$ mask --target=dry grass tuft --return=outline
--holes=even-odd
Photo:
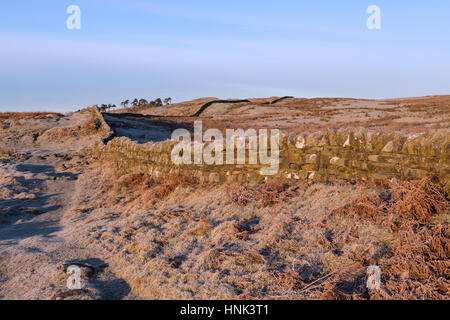
[[[8,147],[4,144],[0,143],[0,158],[5,158],[7,159],[19,156],[19,154],[13,149]]]
[[[198,184],[198,180],[193,177],[188,175],[178,174],[170,174],[162,183],[155,186],[151,191],[152,197],[155,199],[164,199],[173,192],[176,188],[181,187],[193,186]]]
[[[84,132],[88,133],[95,132],[100,128],[102,124],[100,120],[95,118],[91,118],[84,120],[81,124],[81,131]]]
[[[227,186],[227,195],[230,202],[241,206],[245,206],[252,202],[260,202],[263,207],[273,206],[275,204],[286,201],[300,194],[305,189],[306,185],[293,185],[277,183],[271,183],[260,186]]]

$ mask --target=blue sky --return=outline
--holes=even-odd
[[[450,0],[425,1],[409,0],[385,1],[375,0],[307,1],[229,0],[225,1],[181,0],[174,1],[128,0],[15,0],[0,2],[0,111],[58,110],[69,111],[94,104],[115,103],[133,97],[150,99],[169,96],[178,101],[207,96],[222,98],[237,98],[291,95],[299,97],[316,97],[325,96],[377,98],[448,94],[450,86]],[[66,10],[69,5],[78,5],[81,9],[81,30],[67,30],[66,25],[67,15]],[[370,30],[366,27],[367,7],[373,4],[381,8],[381,30]]]

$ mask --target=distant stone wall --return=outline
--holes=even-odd
[[[246,99],[242,100],[216,100],[208,102],[201,107],[200,108],[196,113],[191,116],[194,117],[198,117],[208,108],[212,105],[215,104],[227,104],[246,103],[250,103],[250,101]]]
[[[280,137],[280,168],[277,175],[268,177],[267,179],[306,179],[325,182],[341,179],[354,180],[386,181],[393,178],[417,180],[431,174],[447,186],[447,191],[450,186],[450,130],[438,130],[416,135],[392,134],[363,129],[357,130],[330,130],[326,132],[307,133]],[[198,176],[200,180],[216,183],[228,181],[255,183],[265,182],[266,178],[260,174],[261,165],[174,165],[171,160],[171,152],[174,145],[179,142],[169,141],[157,143],[138,144],[123,137],[113,139],[106,145],[100,146],[98,150],[99,157],[114,157],[122,173],[143,172],[159,177],[163,177],[170,172],[181,171],[188,171]]]

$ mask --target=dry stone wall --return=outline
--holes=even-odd
[[[103,138],[107,139],[107,138],[111,137],[114,133],[110,126],[107,124],[103,116],[96,105],[95,105],[90,108],[91,115],[93,119],[95,119],[99,120],[101,125],[99,129],[99,131]]]
[[[182,171],[194,174],[202,181],[217,183],[228,181],[255,183],[261,183],[269,179],[306,179],[325,182],[334,181],[339,179],[354,180],[386,181],[392,178],[418,180],[427,176],[433,176],[445,185],[448,191],[450,186],[450,130],[438,130],[420,134],[402,134],[361,129],[357,130],[330,130],[326,132],[307,133],[287,136],[281,134],[280,143],[280,162],[278,175],[266,177],[260,174],[261,165],[174,165],[171,160],[171,150],[179,142],[169,141],[157,143],[138,144],[124,137],[114,138],[105,145],[98,146],[98,156],[113,158],[123,174],[142,172],[158,177],[163,177],[169,173]],[[248,148],[246,152],[248,158]]]

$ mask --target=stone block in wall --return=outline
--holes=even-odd
[[[308,148],[316,148],[322,146],[324,134],[321,132],[315,132],[310,134],[305,137],[305,147]]]
[[[221,176],[219,172],[211,172],[209,175],[208,179],[209,183],[220,183],[222,179],[221,180]]]
[[[421,153],[421,137],[425,136],[423,135],[425,134],[411,134],[409,135],[408,135],[406,140],[402,148],[401,153],[413,155],[417,155]]]
[[[381,152],[391,140],[390,136],[388,134],[380,133],[382,132],[377,132],[371,136],[371,145],[373,152]]]
[[[313,153],[315,154],[309,154],[305,155],[305,163],[310,164],[316,164],[318,160],[318,158],[317,154]]]
[[[337,147],[337,146],[341,147],[345,141],[342,137],[338,135],[336,130],[335,129],[331,129],[327,131],[327,137],[329,144],[329,146],[332,146]]]
[[[450,137],[448,132],[445,136],[442,131],[438,131],[431,134],[431,135],[425,146],[426,151],[427,149],[427,154],[430,156],[445,156],[445,155],[449,156],[449,141]]]
[[[332,157],[329,161],[330,165],[335,166],[342,167],[346,165],[345,160],[345,159],[335,156],[336,157]]]
[[[406,178],[410,179],[419,180],[424,178],[428,176],[430,172],[428,171],[423,170],[419,169],[414,169],[408,168],[407,170],[406,168],[405,174]]]
[[[371,181],[380,182],[386,182],[391,180],[393,176],[389,174],[377,173],[375,173],[371,175],[370,178]]]
[[[387,153],[391,153],[394,152],[394,144],[393,140],[389,140],[391,141],[388,141],[382,149],[381,152]]]
[[[298,170],[300,169],[300,165],[292,163],[290,163],[289,166],[290,169],[294,170]]]
[[[358,168],[362,169],[360,170],[368,171],[369,169],[369,165],[367,161],[358,161]]]
[[[344,148],[349,148],[349,149],[356,146],[354,144],[353,133],[351,132],[346,134],[346,139],[342,146]]]
[[[295,148],[300,149],[304,149],[306,146],[306,138],[308,135],[308,133],[301,133],[303,134],[298,134],[294,136],[292,143],[293,144]]]
[[[372,152],[374,149],[372,144],[373,138],[376,134],[375,132],[367,130],[364,135],[365,145],[365,151],[368,152]]]
[[[302,165],[301,170],[304,171],[314,171],[318,169],[318,166],[315,164],[304,164],[306,165]]]
[[[378,162],[380,163],[375,163],[371,164],[371,171],[375,174],[379,174],[394,175],[398,173],[398,169],[395,167],[389,164],[385,163],[382,163]]]

